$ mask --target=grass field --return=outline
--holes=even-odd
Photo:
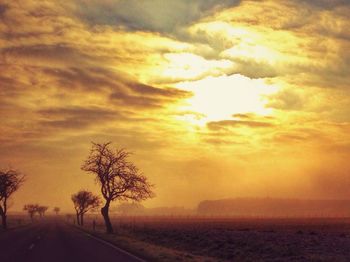
[[[31,221],[28,216],[20,215],[8,215],[7,220],[8,229],[13,229],[22,226],[28,225]],[[0,224],[0,232],[4,231],[3,230]]]
[[[320,218],[298,219],[238,219],[187,217],[116,217],[113,220],[116,230],[115,236],[136,240],[139,246],[148,245],[165,248],[162,252],[167,256],[169,261],[175,260],[192,261],[205,258],[209,261],[350,261],[350,219],[332,219]],[[97,218],[97,232],[102,232],[104,228],[102,219]],[[86,221],[85,227],[90,228],[94,217],[89,217]],[[174,251],[177,255],[173,258],[166,250]],[[179,255],[182,251],[184,255]]]

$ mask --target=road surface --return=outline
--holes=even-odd
[[[102,262],[107,261],[140,262],[140,260],[119,250],[111,245],[106,244],[71,226],[58,221],[48,221],[0,233],[0,262],[35,262],[47,261],[54,262],[67,262],[72,261],[77,262],[81,261],[86,262],[95,261]]]

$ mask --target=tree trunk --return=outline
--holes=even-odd
[[[76,213],[77,226],[78,225],[80,225],[80,220],[79,213]]]
[[[2,213],[1,215],[2,219],[2,225],[3,229],[5,229],[6,231],[7,227],[7,218],[6,214]]]
[[[3,204],[3,206],[0,205],[0,215],[2,219],[2,225],[3,229],[7,230],[7,215],[6,217],[7,210],[7,200],[5,197]]]
[[[105,206],[101,208],[101,213],[104,219],[106,228],[106,233],[111,234],[113,233],[113,229],[109,216],[109,210],[110,200],[107,200]]]
[[[84,221],[83,218],[84,214],[81,214],[80,217],[80,225],[83,226],[84,225]]]

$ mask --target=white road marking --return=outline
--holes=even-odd
[[[33,244],[31,244],[28,249],[31,250],[33,249],[35,245]]]

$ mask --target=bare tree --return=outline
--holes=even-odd
[[[56,213],[57,216],[60,211],[60,208],[58,207],[54,207],[53,211]]]
[[[88,157],[81,167],[82,170],[95,175],[96,182],[100,185],[102,195],[105,200],[105,204],[101,209],[101,213],[104,219],[107,233],[113,233],[113,228],[109,216],[109,208],[112,201],[117,200],[125,200],[130,199],[136,201],[140,201],[149,198],[153,196],[152,189],[151,191],[152,186],[147,179],[138,169],[133,163],[128,161],[130,153],[123,149],[117,149],[113,150],[110,148],[111,142],[102,144],[93,143],[92,148]]]
[[[40,217],[41,217],[45,216],[45,212],[47,211],[49,207],[47,206],[38,206],[37,209],[37,211]]]
[[[21,174],[17,171],[10,169],[6,170],[0,170],[0,215],[2,219],[2,227],[7,230],[7,221],[8,201],[9,199],[12,194],[17,191],[24,181],[24,175]]]
[[[71,199],[72,199],[76,213],[77,220],[77,224],[83,226],[84,224],[84,214],[91,210],[95,209],[96,208],[100,205],[100,200],[98,196],[93,195],[93,193],[85,190],[81,190],[77,193],[72,195]]]
[[[33,219],[33,218],[36,212],[37,214],[39,206],[38,204],[26,204],[23,209],[25,211],[27,211],[31,219],[32,221]]]

